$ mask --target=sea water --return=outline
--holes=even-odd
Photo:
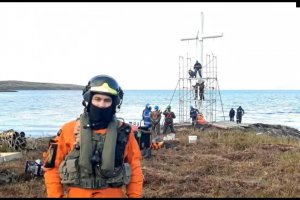
[[[62,125],[67,122],[75,119],[83,112],[82,99],[82,91],[76,90],[23,90],[16,92],[0,92],[0,132],[10,129],[17,131],[24,131],[27,136],[37,137],[55,135]],[[217,121],[220,120],[229,120],[229,111],[231,107],[236,110],[239,105],[246,111],[241,122],[248,123],[261,123],[285,125],[300,129],[300,90],[220,90],[221,100],[217,95]],[[178,92],[171,90],[125,90],[124,100],[120,110],[117,114],[118,117],[124,118],[126,122],[140,122],[142,118],[142,112],[146,104],[150,103],[153,109],[156,104],[163,110],[170,104],[174,113],[178,115],[179,105]],[[224,107],[222,111],[221,101]],[[177,123],[178,117],[175,120]]]

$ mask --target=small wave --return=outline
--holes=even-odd
[[[265,113],[261,112],[262,113],[255,113],[258,114],[264,114],[268,115],[279,114],[300,114],[300,112],[296,112],[290,111],[284,112],[280,111],[278,112],[269,112]]]
[[[286,113],[296,114],[300,114],[300,112],[298,111],[294,111],[296,112],[290,111],[292,112],[288,112]]]

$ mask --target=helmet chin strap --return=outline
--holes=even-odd
[[[120,108],[122,104],[123,99],[121,97],[118,105],[116,105],[116,113],[120,111]]]
[[[116,113],[120,111],[120,105],[121,104],[117,105],[115,110],[116,112]]]

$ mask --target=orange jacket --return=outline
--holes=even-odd
[[[76,121],[74,120],[63,125],[60,135],[56,137],[58,146],[57,149],[54,168],[44,168],[44,174],[45,182],[47,190],[48,197],[64,197],[64,190],[63,186],[60,182],[59,170],[59,166],[65,157],[74,147],[75,139],[75,135]],[[126,158],[131,167],[132,171],[132,175],[130,183],[126,187],[126,193],[129,198],[140,197],[142,196],[143,180],[143,176],[140,162],[142,158],[140,150],[134,135],[132,131],[129,135],[128,142],[126,146],[124,157]],[[96,197],[106,197],[119,198],[126,197],[124,193],[121,188],[92,189],[87,189],[76,187],[68,187],[66,191],[66,197],[83,197],[87,198]],[[101,134],[105,133],[106,129],[96,130],[97,133]]]
[[[208,122],[203,118],[205,117],[201,114],[198,114],[197,117],[197,123],[200,124],[205,124]]]

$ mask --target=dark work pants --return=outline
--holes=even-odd
[[[164,123],[163,132],[164,135],[167,131],[167,130],[169,126],[171,130],[171,132],[175,133],[174,126],[173,128],[173,123]]]
[[[238,122],[236,123],[241,123],[242,121],[242,116],[239,116],[238,114],[236,121]]]
[[[201,77],[202,79],[201,69],[195,69],[195,73],[197,77],[197,73],[198,71],[199,77]]]
[[[157,135],[160,134],[160,122],[154,123],[153,121],[152,126],[152,130],[151,128],[152,132],[153,132],[157,134]]]

